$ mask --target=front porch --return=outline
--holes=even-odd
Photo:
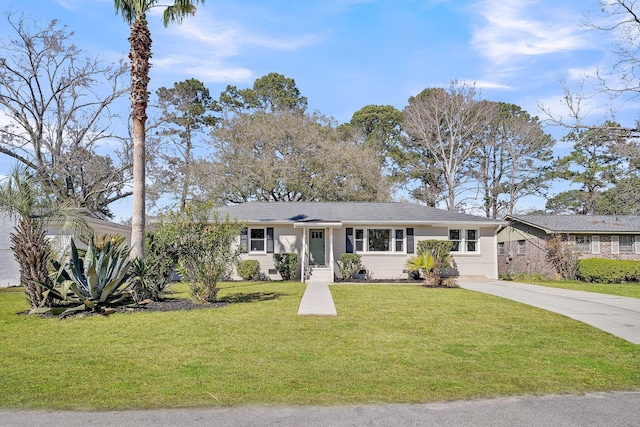
[[[334,283],[336,263],[334,253],[334,230],[342,228],[342,222],[295,222],[293,227],[302,229],[301,273],[301,282],[308,282],[315,270],[313,281],[328,283]]]

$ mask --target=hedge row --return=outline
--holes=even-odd
[[[617,260],[598,258],[581,259],[578,263],[578,279],[586,282],[605,283],[621,283],[636,282],[640,281],[640,261],[624,260]]]

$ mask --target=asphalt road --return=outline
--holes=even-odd
[[[90,426],[138,427],[147,426],[214,426],[218,427],[237,426],[319,427],[334,426],[338,427],[379,426],[454,426],[458,427],[473,426],[509,427],[522,426],[555,426],[559,427],[596,426],[614,427],[623,426],[640,426],[640,391],[631,392],[515,397],[486,400],[460,401],[444,403],[330,407],[240,407],[236,408],[101,412],[0,411],[0,426],[67,426],[71,427]]]

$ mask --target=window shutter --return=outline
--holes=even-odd
[[[600,236],[596,235],[593,235],[591,239],[592,243],[592,253],[595,254],[599,254],[600,252]]]
[[[266,244],[266,252],[269,253],[274,253],[274,228],[272,227],[267,227],[266,230],[267,241]]]
[[[635,252],[636,254],[640,254],[640,236],[635,236],[634,240],[635,240],[634,244],[635,248]]]
[[[353,228],[346,228],[346,253],[353,253],[354,251],[354,243]]]
[[[413,254],[414,252],[414,229],[412,228],[408,228],[406,229],[407,249],[407,254]]]
[[[241,233],[240,238],[240,242],[241,252],[247,253],[248,251],[248,229],[244,228]]]
[[[619,236],[615,235],[617,236],[611,236],[611,253],[614,254],[619,254]]]

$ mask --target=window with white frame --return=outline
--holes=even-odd
[[[404,229],[370,228],[368,229],[355,229],[354,234],[355,248],[356,252],[367,252],[371,253],[380,252],[389,252],[404,253],[405,249],[405,233]]]
[[[404,250],[404,229],[396,229],[395,232],[395,252],[403,252]]]
[[[518,255],[525,255],[526,253],[526,240],[518,240]]]
[[[466,230],[466,251],[469,252],[477,252],[478,250],[478,230],[473,229],[471,230]]]
[[[264,228],[250,228],[250,238],[249,247],[251,252],[265,252],[265,246],[266,234]]]
[[[505,255],[505,243],[503,242],[499,242],[498,245],[498,255]]]
[[[633,254],[634,252],[635,241],[634,236],[626,235],[620,235],[619,238],[619,253],[624,254]]]
[[[356,252],[363,252],[364,250],[364,230],[362,229],[356,229],[355,232],[355,246]]]
[[[469,229],[465,230],[461,229],[449,229],[449,240],[453,242],[451,252],[464,253],[475,253],[479,252],[479,234],[477,229]]]
[[[575,238],[576,249],[580,252],[587,253],[591,253],[591,242],[592,240],[590,235],[576,235]]]
[[[452,252],[460,252],[461,234],[461,230],[457,229],[451,229],[453,230],[449,230],[449,239],[452,243],[451,253]]]

